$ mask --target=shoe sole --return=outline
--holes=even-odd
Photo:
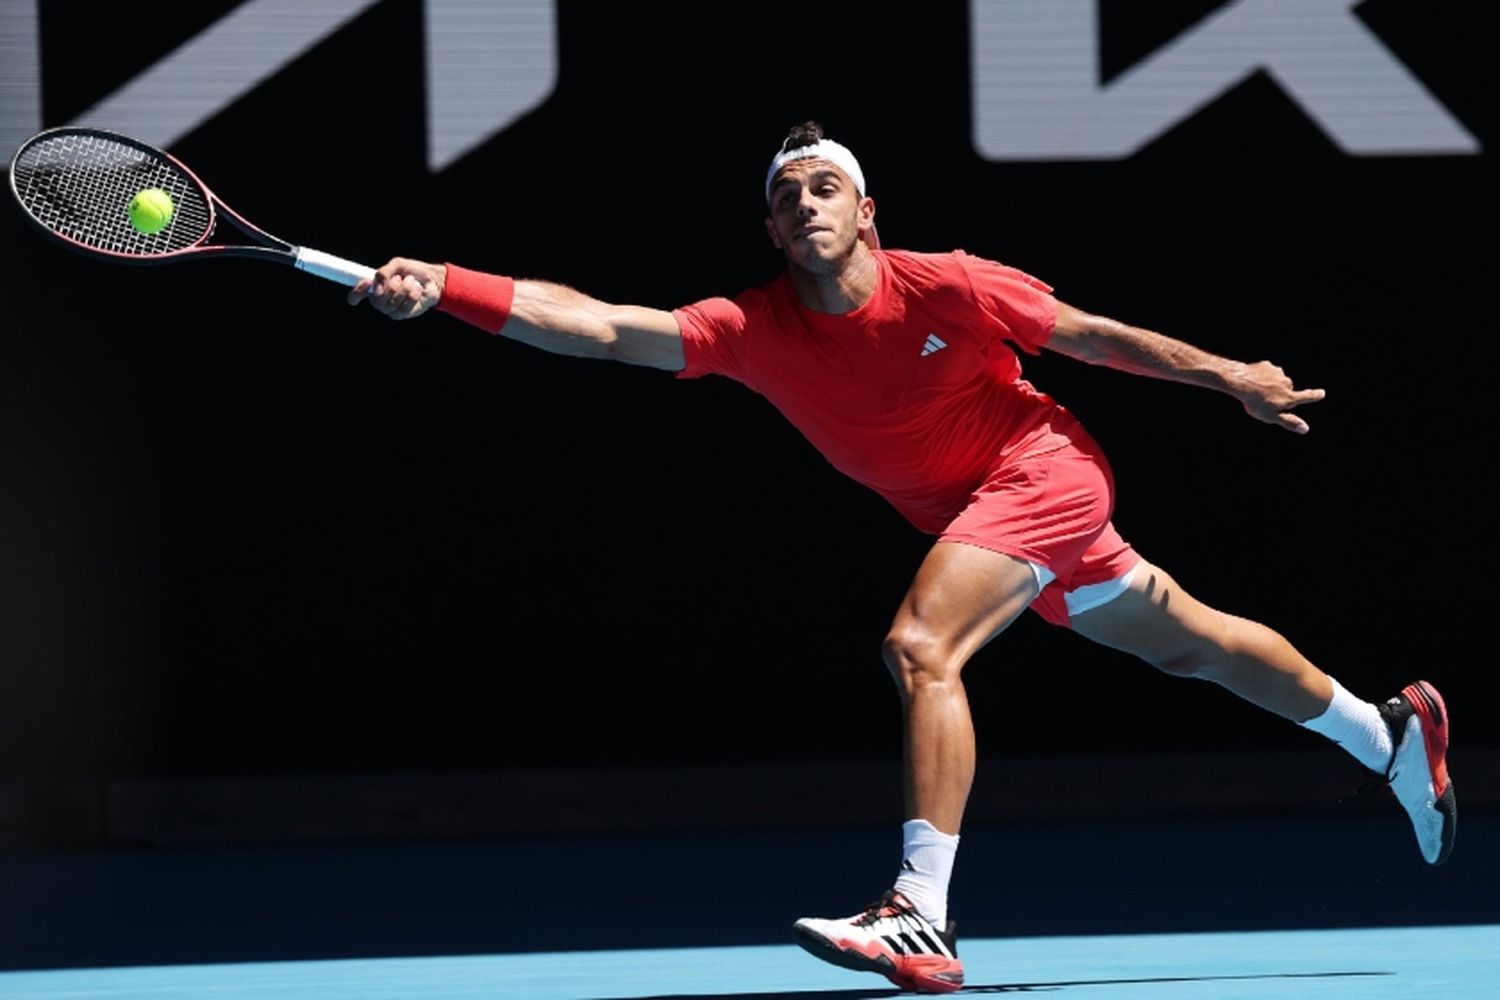
[[[1435,866],[1445,863],[1451,854],[1456,837],[1456,798],[1453,785],[1447,767],[1446,756],[1449,744],[1449,717],[1443,697],[1432,684],[1423,680],[1409,685],[1401,692],[1413,709],[1413,714],[1418,718],[1433,791],[1436,798],[1435,807],[1442,817],[1439,852],[1429,863]]]
[[[884,953],[870,956],[856,950],[843,948],[817,932],[799,925],[793,925],[793,941],[816,957],[835,965],[852,970],[873,972],[890,977],[896,973],[896,963]]]
[[[924,963],[920,957],[913,957],[912,964],[916,968],[908,967],[904,968],[898,967],[898,971],[887,975],[890,981],[904,989],[936,993],[954,992],[962,988],[964,983],[964,974],[961,966],[955,971],[947,970],[946,960]],[[922,964],[931,964],[937,967],[932,972],[922,970]]]
[[[939,974],[929,974],[902,968],[888,955],[881,953],[872,956],[851,948],[844,948],[813,930],[794,924],[792,937],[795,943],[814,956],[831,964],[854,971],[871,972],[881,975],[901,989],[943,993],[957,991],[963,987],[963,971],[957,972],[957,981],[941,978]]]

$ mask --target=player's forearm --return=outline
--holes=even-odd
[[[1083,361],[1134,374],[1198,386],[1234,395],[1245,379],[1248,367],[1245,363],[1222,357],[1156,332],[1103,317],[1093,317],[1086,330],[1081,331],[1073,338],[1067,353]]]
[[[619,335],[611,318],[614,307],[566,286],[544,281],[517,280],[509,317],[499,334],[554,353],[584,357],[610,357]]]
[[[619,336],[612,320],[616,308],[559,283],[516,279],[448,264],[441,270],[439,308],[483,329],[558,354],[587,357],[608,357]]]
[[[610,304],[558,283],[536,280],[523,280],[446,265],[442,272],[431,274],[440,309],[494,334],[557,354],[610,360],[671,371],[681,371],[685,363],[680,327],[673,312],[643,306]]]
[[[1307,433],[1308,423],[1292,410],[1302,405],[1324,399],[1324,389],[1299,389],[1279,366],[1267,360],[1246,363],[1222,357],[1156,332],[1091,314],[1060,302],[1054,327],[1045,347],[1079,360],[1127,372],[1212,389],[1235,397],[1253,418],[1299,433]]]

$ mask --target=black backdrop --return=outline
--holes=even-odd
[[[108,267],[45,244],[11,211],[0,222],[7,292],[0,301],[0,776],[8,779],[891,759],[899,750],[897,698],[877,655],[884,627],[927,545],[876,497],[841,479],[762,401],[736,385],[544,355],[436,316],[401,325],[345,306],[338,287],[270,264],[202,263],[152,269]],[[558,86],[539,108],[443,171],[425,167],[420,3],[386,0],[170,147],[233,205],[275,233],[375,265],[398,253],[566,282],[603,298],[667,307],[767,280],[780,265],[762,231],[761,172],[789,124],[815,117],[863,159],[886,245],[990,255],[1043,277],[1067,300],[1248,360],[1268,357],[1329,397],[1306,412],[1314,431],[1301,438],[1249,421],[1228,398],[1045,357],[1026,360],[1028,377],[1073,406],[1114,457],[1123,534],[1210,603],[1275,624],[1355,692],[1381,698],[1419,674],[1439,681],[1455,707],[1456,735],[1475,746],[1496,741],[1486,628],[1495,569],[1489,477],[1494,325],[1488,303],[1493,180],[1490,156],[1359,156],[1344,154],[1261,72],[1127,159],[1095,162],[989,163],[972,145],[967,5],[826,8],[727,3],[686,15],[672,6],[558,4]],[[1313,739],[1206,686],[1170,680],[1028,616],[966,671],[984,755],[1301,747]],[[116,43],[131,26],[103,7],[82,24],[67,5],[42,4],[43,124],[64,124],[233,4],[206,3],[135,51]],[[1371,1],[1356,12],[1485,146],[1495,137],[1483,90],[1488,46],[1466,4]],[[1220,4],[1100,4],[1104,76],[1120,72]]]

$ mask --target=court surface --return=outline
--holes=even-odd
[[[22,1000],[80,1000],[84,998],[214,998],[226,1000],[372,1000],[419,997],[443,1000],[484,997],[548,1000],[651,998],[782,998],[786,1000],[832,1000],[892,996],[898,992],[879,977],[824,967],[791,945],[286,962],[0,973],[0,996]],[[964,994],[1043,993],[1082,1000],[1278,998],[1421,998],[1425,1000],[1494,998],[1500,985],[1500,925],[1461,927],[972,940],[962,949],[971,981]]]
[[[344,1000],[502,998],[521,1000],[627,1000],[678,998],[837,1000],[898,995],[886,980],[825,965],[789,943],[790,922],[803,913],[853,912],[876,895],[898,849],[894,831],[864,829],[571,837],[414,844],[334,844],[0,857],[0,996],[8,1000]],[[1399,816],[1029,825],[966,832],[952,898],[972,994],[1038,993],[1068,998],[1219,1000],[1238,998],[1493,1000],[1500,995],[1500,819],[1464,816],[1455,857],[1439,870],[1422,865]]]

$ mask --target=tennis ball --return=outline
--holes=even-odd
[[[134,228],[145,234],[155,234],[164,229],[170,223],[175,205],[170,195],[162,188],[148,188],[137,192],[130,201],[128,210],[130,221]]]

